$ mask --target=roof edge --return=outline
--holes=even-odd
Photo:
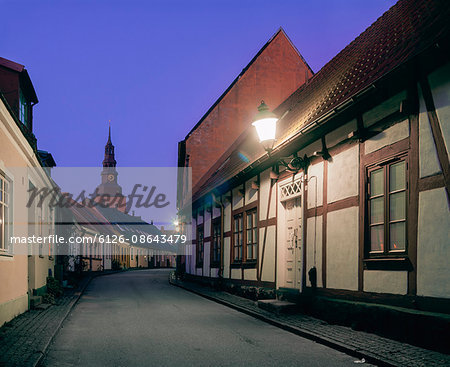
[[[279,33],[283,33],[287,37],[283,29],[280,27],[269,39],[260,49],[256,54],[250,61],[242,70],[238,75],[227,88],[200,119],[196,124],[189,132],[185,137],[184,140],[187,140],[190,136],[201,124],[214,109],[222,100],[239,80],[246,72],[263,52],[277,36]],[[290,43],[293,43],[288,39]],[[301,55],[299,54],[302,59]]]

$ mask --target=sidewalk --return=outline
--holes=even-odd
[[[77,290],[66,290],[64,295],[58,299],[56,304],[44,310],[31,310],[20,315],[0,328],[0,366],[18,366],[23,367],[36,366],[40,360],[49,344],[64,320],[71,310],[92,278],[93,277],[86,277],[81,282]]]
[[[288,331],[315,341],[359,358],[363,358],[368,362],[381,366],[406,366],[435,367],[450,366],[450,355],[443,354],[382,337],[377,335],[351,329],[352,328],[336,325],[331,325],[323,321],[303,314],[283,315],[278,315],[259,308],[256,302],[226,292],[220,291],[191,282],[177,280],[170,278],[170,282],[174,285],[257,318]]]

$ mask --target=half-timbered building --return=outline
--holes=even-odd
[[[274,289],[280,295],[296,295],[299,299],[312,295],[346,301],[393,305],[446,313],[450,308],[450,246],[449,185],[450,103],[449,22],[450,9],[445,1],[421,1],[401,0],[278,106],[267,103],[277,117],[276,140],[270,148],[260,143],[250,116],[245,130],[198,181],[192,181],[192,245],[186,250],[186,272],[188,277],[222,283],[229,287],[254,287],[256,294],[262,289]],[[261,92],[258,99],[266,100],[265,92]],[[190,158],[189,165],[195,167],[196,161]]]

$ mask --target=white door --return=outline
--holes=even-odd
[[[301,290],[302,272],[302,232],[301,209],[301,197],[296,197],[285,202],[285,228],[286,232],[285,241],[285,246],[286,252],[285,256],[286,262],[285,267],[286,271],[285,282],[285,286],[289,288],[293,288]]]

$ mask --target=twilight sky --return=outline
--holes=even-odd
[[[315,73],[397,1],[391,0],[237,0],[77,0],[0,0],[2,19],[0,23],[0,56],[25,65],[33,82],[40,102],[34,109],[34,124],[39,148],[52,153],[58,166],[101,166],[107,135],[107,121],[112,120],[112,138],[119,167],[177,166],[177,145],[271,36],[281,25]]]

